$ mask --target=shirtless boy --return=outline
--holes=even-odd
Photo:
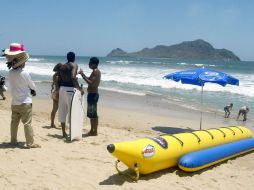
[[[90,119],[91,129],[88,135],[95,136],[97,136],[98,132],[97,130],[98,128],[98,122],[97,107],[97,103],[99,98],[98,87],[100,83],[101,75],[101,73],[99,69],[98,70],[99,60],[97,57],[92,57],[89,62],[89,68],[92,69],[92,72],[90,76],[88,77],[85,75],[82,69],[80,69],[79,73],[86,82],[88,84],[87,93],[88,91],[87,100],[87,117],[91,118]]]

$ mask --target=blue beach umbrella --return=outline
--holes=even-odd
[[[201,107],[200,126],[200,130],[202,127],[202,116],[203,96],[203,88],[205,84],[205,83],[209,82],[210,83],[215,83],[220,85],[224,87],[228,84],[232,85],[236,85],[239,86],[239,80],[226,73],[214,70],[212,70],[205,68],[197,68],[199,69],[194,69],[182,71],[177,72],[166,75],[164,78],[173,80],[177,82],[181,81],[181,83],[185,84],[189,84],[201,86],[202,90],[201,91]]]

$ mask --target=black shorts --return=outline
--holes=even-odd
[[[97,111],[97,103],[99,98],[99,94],[97,93],[88,93],[87,98],[87,117],[92,118],[98,118]]]
[[[224,107],[224,111],[226,112],[230,112],[229,108],[228,107]]]

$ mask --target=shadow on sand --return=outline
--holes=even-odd
[[[25,142],[20,142],[15,145],[12,145],[14,144],[3,142],[5,143],[1,143],[0,145],[0,149],[12,149],[16,148],[23,149],[27,149],[26,145],[25,147]]]
[[[154,126],[156,127],[152,127],[152,130],[161,132],[167,134],[175,134],[187,132],[194,131],[193,129],[189,128],[185,129],[172,127],[164,126]]]
[[[226,164],[230,160],[234,160],[240,157],[242,157],[248,154],[253,153],[254,153],[254,149],[253,151],[248,152],[238,156],[224,161],[208,167],[198,171],[194,172],[187,172],[180,170],[177,166],[169,168],[159,171],[150,174],[144,175],[140,175],[140,179],[137,181],[147,181],[153,179],[159,178],[164,175],[169,174],[169,173],[174,174],[182,178],[183,177],[190,177],[204,173],[207,171],[215,169],[221,165]],[[121,175],[117,173],[115,173],[115,174],[109,177],[105,180],[99,183],[99,185],[121,185],[126,182],[133,183],[137,182],[131,179],[126,175]],[[128,169],[123,172],[125,173],[129,173],[134,172],[129,169]]]
[[[62,135],[54,134],[47,134],[47,136],[54,138],[60,139],[64,141],[66,143],[70,143],[74,141],[70,141],[70,137],[69,136],[66,138],[65,139]]]
[[[126,182],[131,183],[137,183],[137,181],[135,181],[126,175],[123,175],[116,173],[114,174],[98,184],[101,185],[122,185]],[[162,170],[151,174],[145,175],[140,175],[140,177],[138,181],[147,181],[153,179],[159,178],[164,175],[168,173],[176,173],[178,169],[176,168],[167,168],[169,169]],[[129,169],[128,169],[124,171],[124,174],[130,174],[135,175],[132,173],[134,172]]]
[[[56,127],[46,126],[42,126],[42,128],[49,129],[54,129],[61,130],[61,127]]]

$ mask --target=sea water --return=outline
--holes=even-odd
[[[235,112],[241,107],[245,105],[249,106],[250,110],[249,117],[253,117],[254,109],[254,62],[240,61],[235,61],[187,60],[180,60],[165,58],[147,58],[99,57],[100,61],[99,67],[102,73],[100,89],[103,89],[125,93],[135,94],[139,96],[146,96],[153,95],[166,101],[172,102],[196,110],[200,109],[201,99],[201,87],[193,85],[183,84],[162,78],[167,74],[183,70],[203,67],[225,72],[240,80],[240,85],[236,86],[228,85],[224,87],[217,84],[206,83],[204,87],[203,98],[203,109],[207,111],[223,111],[223,107],[229,103],[233,103]],[[31,74],[32,78],[40,88],[39,94],[48,96],[50,93],[50,83],[52,79],[53,72],[53,68],[58,62],[66,63],[66,56],[31,56],[26,65],[25,69]],[[89,57],[77,57],[76,62],[84,71],[87,76],[92,72],[88,67]],[[7,61],[2,57],[0,60],[0,74],[7,77],[8,70],[5,62]],[[79,82],[86,84],[79,76]]]

